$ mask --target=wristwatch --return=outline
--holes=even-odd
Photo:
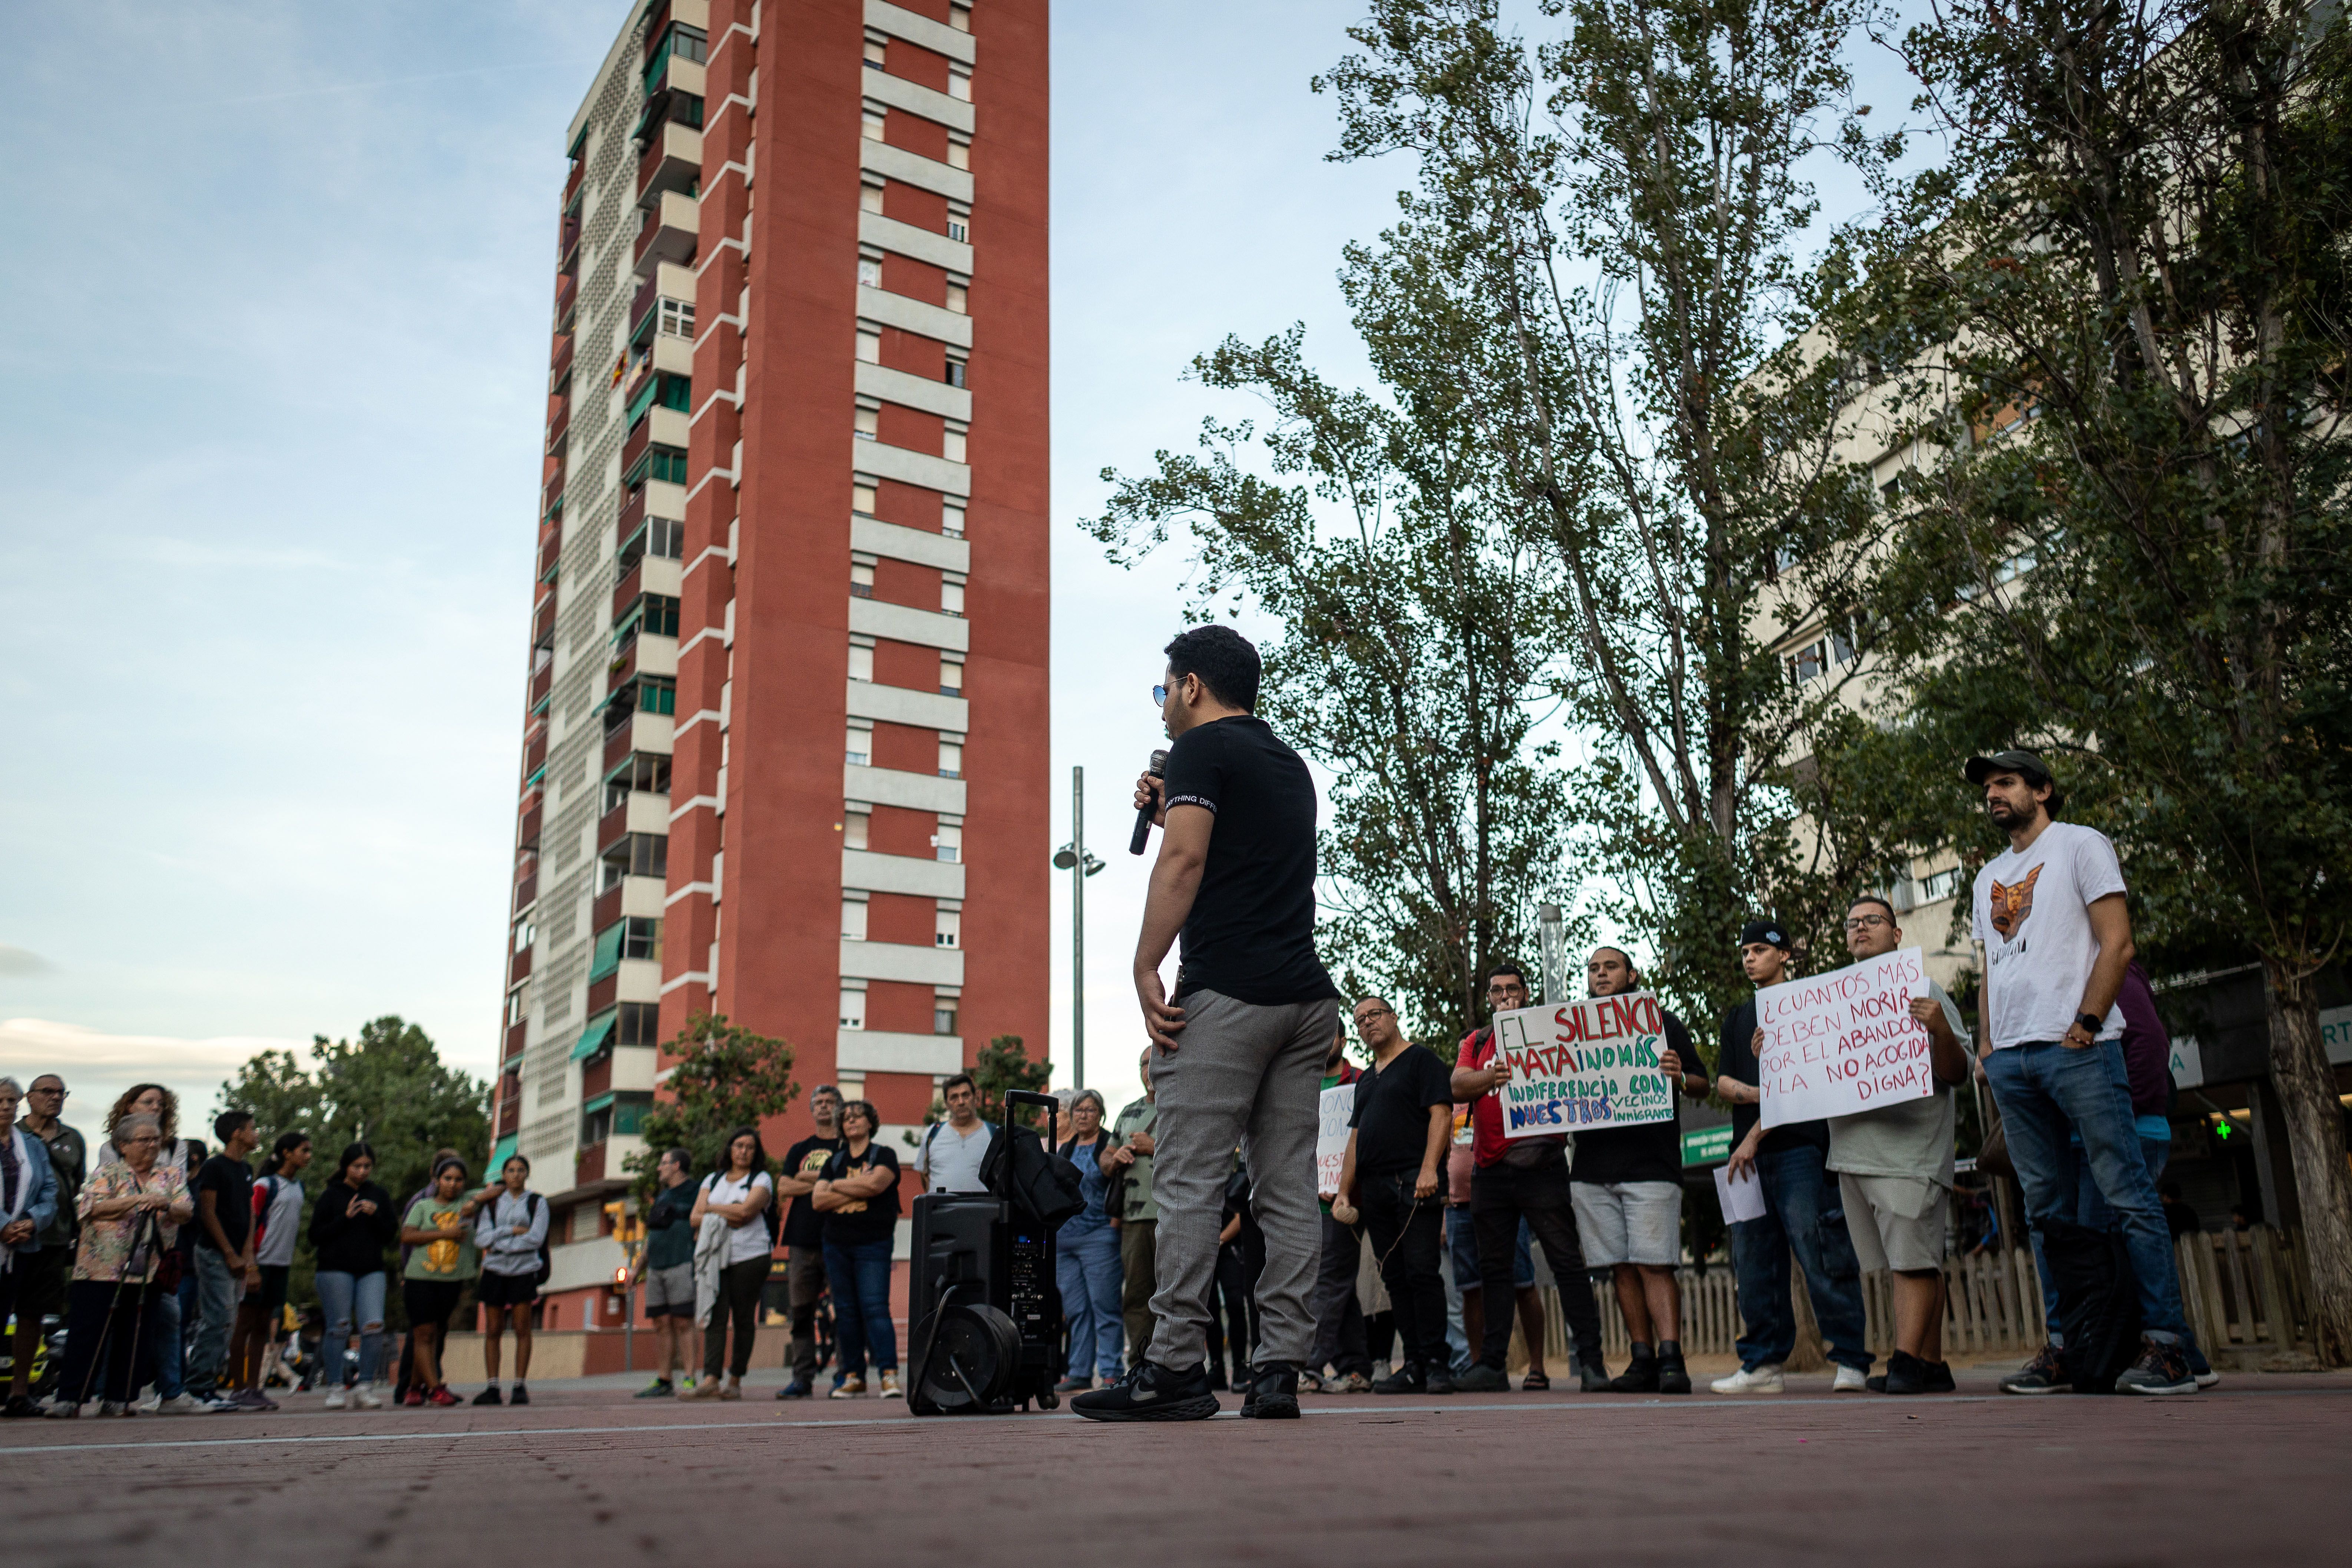
[[[2085,1012],[2077,1015],[2075,1022],[2089,1035],[2095,1039],[2104,1024],[2104,1017]]]

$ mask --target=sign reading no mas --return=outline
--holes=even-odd
[[[1643,991],[1501,1013],[1495,1019],[1496,1047],[1511,1066],[1512,1077],[1498,1088],[1506,1138],[1556,1135],[1586,1127],[1654,1122],[1675,1116],[1674,1087],[1657,1066],[1665,1046],[1663,1016],[1655,994]]]
[[[1933,1093],[1929,1035],[1909,1012],[1913,998],[1927,994],[1921,949],[1906,948],[1820,975],[1765,987],[1757,992],[1761,1121],[1766,1127],[1848,1114]]]

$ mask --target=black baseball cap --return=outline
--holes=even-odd
[[[2050,770],[2036,753],[2022,750],[2008,750],[1986,755],[1971,756],[1964,768],[1965,777],[1973,784],[1981,785],[1994,773],[2012,771],[2033,785],[2050,784],[2054,781]]]
[[[1756,943],[1766,943],[1786,952],[1791,950],[1791,942],[1784,929],[1779,922],[1769,920],[1752,920],[1744,924],[1738,943],[1742,948]]]

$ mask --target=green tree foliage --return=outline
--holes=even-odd
[[[1158,453],[1158,472],[1118,481],[1107,512],[1087,526],[1122,563],[1188,533],[1195,620],[1244,598],[1280,621],[1283,635],[1266,647],[1258,710],[1280,733],[1332,771],[1328,821],[1319,845],[1325,952],[1351,994],[1376,990],[1391,998],[1417,1036],[1451,1041],[1475,1024],[1486,964],[1529,956],[1535,903],[1555,890],[1567,806],[1553,775],[1558,746],[1531,742],[1546,668],[1563,646],[1558,572],[1502,529],[1491,500],[1502,485],[1444,362],[1457,350],[1442,321],[1397,321],[1394,306],[1366,289],[1354,301],[1389,398],[1335,389],[1304,363],[1300,329],[1255,346],[1232,339],[1193,363],[1203,384],[1262,399],[1269,422],[1206,422],[1194,454]]]
[[[667,1097],[656,1101],[642,1121],[643,1148],[625,1158],[624,1167],[635,1179],[635,1190],[640,1201],[649,1201],[656,1191],[659,1154],[674,1146],[688,1150],[696,1172],[709,1172],[723,1160],[727,1137],[740,1126],[756,1127],[787,1110],[801,1090],[792,1079],[793,1051],[785,1042],[730,1025],[725,1016],[697,1014],[690,1016],[663,1053],[675,1062],[665,1085]]]
[[[2090,818],[2118,839],[2142,936],[2175,949],[2231,946],[2261,961],[2271,1005],[2271,1073],[2286,1116],[2315,1286],[2320,1355],[2352,1363],[2352,1202],[2340,1106],[2318,1032],[2316,977],[2352,929],[2352,531],[2344,503],[2352,472],[2345,368],[2352,360],[2352,272],[2343,237],[2352,204],[2352,48],[2337,8],[2289,0],[2116,5],[2091,0],[1995,0],[1910,31],[1903,45],[1952,155],[1944,166],[1884,192],[1887,221],[1854,237],[1872,288],[1841,325],[1851,339],[1894,348],[1885,395],[1920,442],[1921,463],[1902,491],[1903,547],[1881,580],[1901,722],[1864,742],[1924,777],[1972,750],[2016,741],[2061,755]]]
[[[312,1202],[332,1174],[341,1149],[362,1139],[378,1152],[375,1179],[398,1203],[425,1184],[436,1151],[454,1148],[479,1178],[489,1143],[488,1083],[445,1065],[424,1029],[390,1014],[363,1025],[356,1040],[315,1037],[307,1065],[289,1051],[268,1050],[257,1054],[219,1089],[218,1106],[253,1110],[266,1152],[284,1131],[309,1132],[315,1156],[301,1178]],[[305,1222],[290,1287],[306,1295],[313,1266]]]
[[[1866,474],[1846,453],[1856,366],[1806,349],[1804,323],[1848,281],[1799,259],[1817,211],[1807,171],[1833,159],[1874,168],[1898,147],[1864,135],[1842,49],[1864,0],[1547,0],[1559,35],[1533,47],[1502,26],[1497,0],[1374,0],[1351,56],[1317,84],[1340,101],[1343,159],[1406,153],[1418,171],[1400,223],[1375,245],[1350,248],[1347,282],[1375,346],[1439,327],[1445,350],[1413,392],[1444,400],[1486,470],[1481,510],[1489,526],[1540,555],[1568,614],[1564,654],[1553,678],[1570,723],[1592,747],[1562,782],[1584,863],[1621,894],[1603,907],[1659,952],[1658,982],[1702,1012],[1745,990],[1734,952],[1738,922],[1759,905],[1826,941],[1853,885],[1891,858],[1866,822],[1844,818],[1807,763],[1871,634],[1855,617],[1857,577],[1882,531]],[[1794,680],[1771,647],[1808,630],[1835,652],[1819,679]],[[1794,837],[1800,812],[1831,830]]]
[[[996,1036],[983,1047],[971,1070],[978,1092],[981,1119],[1003,1126],[1005,1120],[1005,1096],[1008,1091],[1045,1092],[1052,1064],[1047,1059],[1032,1062],[1027,1058],[1023,1036],[1007,1034]],[[1024,1108],[1016,1119],[1023,1125],[1039,1126],[1044,1113],[1035,1107]]]

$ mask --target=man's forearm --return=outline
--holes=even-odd
[[[2116,1004],[2125,975],[2136,952],[2127,915],[2121,911],[2122,898],[2116,895],[2117,918],[2099,921],[2100,905],[2093,905],[2095,933],[2100,941],[2100,949],[2078,1011],[2104,1018]]]
[[[1452,1131],[1452,1110],[1449,1105],[1430,1107],[1430,1126],[1423,1168],[1432,1172],[1442,1171]]]

